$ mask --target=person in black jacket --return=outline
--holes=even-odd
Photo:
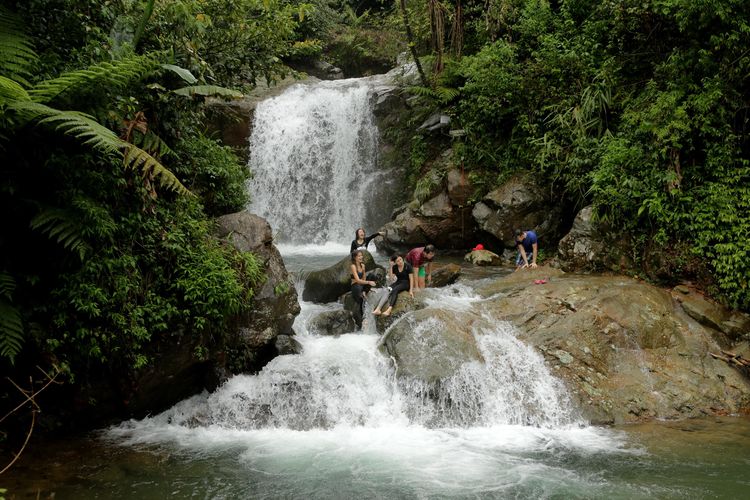
[[[378,236],[384,236],[384,233],[378,232],[369,236],[365,236],[365,232],[363,228],[358,228],[355,233],[355,238],[351,244],[350,252],[360,249],[366,250],[371,240]]]

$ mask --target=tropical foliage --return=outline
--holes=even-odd
[[[478,3],[453,0],[440,3],[445,18],[438,33],[433,20],[431,40],[418,40],[424,54],[443,61],[439,68],[432,64],[431,89],[417,91],[453,117],[454,126],[467,132],[458,148],[471,177],[498,179],[513,171],[529,171],[577,207],[592,203],[600,216],[631,236],[640,264],[651,276],[672,279],[699,279],[718,298],[735,307],[750,308],[750,163],[750,131],[747,124],[750,29],[750,3],[735,0],[705,2],[662,0],[603,2],[587,0],[492,0]],[[423,0],[421,26],[427,21],[431,2]],[[441,88],[458,90],[457,96],[436,90]]]
[[[244,186],[250,174],[232,150],[203,135],[201,100],[208,96],[231,98],[243,95],[232,86],[252,87],[259,76],[271,80],[287,71],[282,62],[302,40],[295,31],[308,6],[246,0],[161,2],[126,0],[107,2],[60,0],[6,2],[0,13],[0,204],[7,222],[0,240],[0,361],[19,372],[35,363],[52,364],[80,383],[103,365],[126,372],[149,364],[149,347],[163,335],[221,336],[229,317],[251,307],[253,289],[264,279],[262,271],[253,255],[240,253],[214,239],[209,217],[242,209],[248,201]]]

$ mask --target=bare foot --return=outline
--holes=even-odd
[[[372,314],[376,316],[380,315],[383,313],[378,309],[376,309],[372,311]]]
[[[383,311],[382,316],[387,317],[388,315],[389,317],[391,313],[391,309],[390,308],[388,309],[384,312]]]

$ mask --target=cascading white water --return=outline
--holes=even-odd
[[[250,144],[249,166],[254,175],[250,185],[251,203],[249,210],[266,218],[274,229],[280,242],[302,243],[347,242],[352,240],[355,228],[369,224],[367,207],[377,195],[376,186],[382,183],[384,175],[377,172],[378,148],[378,130],[373,121],[371,99],[373,86],[378,80],[358,79],[323,82],[311,85],[295,85],[279,96],[259,103],[256,109]]]
[[[378,335],[352,334],[336,338],[312,335],[305,332],[304,319],[296,324],[304,351],[300,355],[277,357],[257,376],[236,376],[213,394],[196,398],[173,409],[161,418],[173,424],[188,426],[209,425],[237,429],[284,428],[294,430],[327,429],[343,426],[381,427],[387,425],[419,425],[432,428],[507,425],[532,425],[544,427],[558,427],[573,424],[575,420],[560,382],[550,374],[541,356],[515,338],[513,326],[499,321],[492,327],[483,326],[475,328],[474,332],[484,362],[465,363],[458,372],[436,386],[413,380],[396,378],[389,359],[378,352]],[[479,298],[464,295],[463,301],[456,301],[452,288],[445,291],[430,291],[436,297],[454,297],[454,307],[471,308]],[[424,329],[432,329],[434,320],[429,319],[415,326],[415,337]]]

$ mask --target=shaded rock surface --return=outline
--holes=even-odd
[[[351,280],[350,267],[352,263],[350,257],[346,257],[337,263],[325,269],[313,271],[308,274],[302,296],[303,300],[311,302],[321,303],[336,302],[341,295],[351,291]],[[385,271],[382,266],[376,265],[372,255],[367,251],[363,251],[364,257],[364,262],[368,278],[380,284],[384,281]]]
[[[108,418],[140,417],[163,410],[200,391],[214,388],[231,374],[258,371],[276,355],[297,352],[298,344],[293,338],[292,324],[300,309],[295,288],[288,275],[280,254],[273,244],[270,225],[263,219],[246,211],[221,217],[217,221],[217,236],[226,239],[239,250],[252,252],[260,259],[266,278],[256,289],[251,310],[234,318],[225,337],[220,339],[177,331],[154,340],[149,353],[155,360],[128,380],[123,377],[116,381],[115,390],[105,375],[93,385],[89,397],[97,400],[96,408],[92,408],[84,402],[79,403],[81,408],[86,408],[84,421],[96,422]]]
[[[593,208],[589,206],[584,208],[577,214],[570,232],[561,239],[558,245],[558,258],[562,269],[568,271],[572,270],[585,271],[619,271],[632,268],[634,263],[630,257],[631,251],[626,240],[606,224],[593,220]]]
[[[253,253],[262,260],[267,279],[255,293],[252,310],[236,319],[237,328],[234,332],[230,332],[228,345],[239,357],[232,362],[236,371],[257,371],[276,354],[274,343],[278,335],[293,335],[292,325],[296,316],[300,311],[296,290],[287,272],[280,254],[273,244],[273,237],[270,226],[266,220],[256,215],[243,211],[218,218],[218,235],[225,238],[239,250]]]
[[[566,226],[563,208],[527,176],[520,175],[512,178],[501,186],[487,194],[482,201],[473,206],[472,215],[480,229],[502,242],[505,248],[515,248],[514,229],[534,230],[540,238],[540,244],[554,244],[565,234]]]

